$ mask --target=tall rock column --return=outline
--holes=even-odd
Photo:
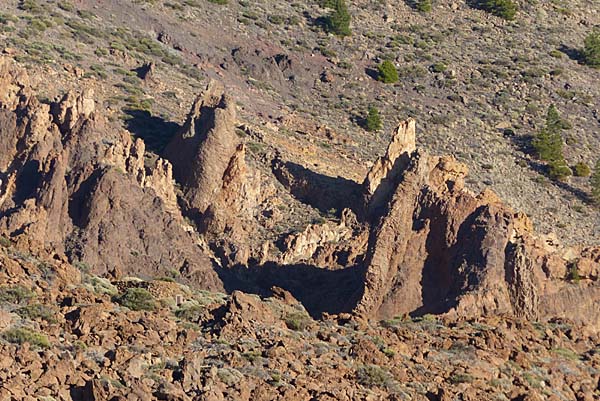
[[[167,146],[164,153],[167,159],[172,163],[174,176],[184,186],[184,201],[189,211],[202,215],[216,198],[223,185],[223,177],[237,148],[239,141],[235,133],[235,121],[236,117],[235,104],[224,92],[223,86],[213,81],[208,86],[204,94],[195,101],[183,127]]]

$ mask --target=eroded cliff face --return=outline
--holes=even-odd
[[[144,167],[144,143],[139,139],[133,141],[129,133],[111,126],[100,112],[96,113],[93,92],[85,89],[81,94],[68,93],[59,101],[51,105],[40,103],[31,92],[26,74],[7,59],[0,59],[0,81],[2,89],[0,104],[0,146],[2,150],[0,164],[0,227],[3,234],[21,246],[33,252],[68,253],[72,260],[88,264],[96,273],[115,276],[132,275],[156,277],[175,273],[192,282],[200,283],[207,288],[218,289],[223,288],[209,258],[196,243],[196,239],[185,230],[183,219],[176,205],[175,191],[169,162],[159,159],[154,166]]]
[[[386,208],[372,223],[365,265],[365,284],[361,299],[355,309],[356,313],[384,318],[405,314],[443,313],[460,318],[499,314],[538,319],[561,316],[595,324],[599,323],[598,249],[563,249],[549,246],[534,235],[531,223],[525,215],[513,211],[489,190],[477,195],[464,188],[464,179],[467,174],[467,168],[449,156],[434,157],[414,148],[414,121],[399,124],[386,155],[374,165],[364,183],[368,209]],[[568,268],[577,270],[581,279],[576,283],[568,279]],[[379,192],[388,198],[373,196]]]
[[[431,156],[416,147],[416,121],[408,120],[397,126],[385,155],[375,161],[362,184],[346,179],[322,175],[282,158],[277,149],[260,157],[247,153],[245,140],[236,133],[236,105],[219,84],[211,83],[193,105],[187,119],[161,157],[148,158],[144,142],[123,129],[112,126],[97,108],[92,90],[68,94],[53,104],[40,103],[33,94],[26,74],[7,59],[0,60],[0,233],[31,253],[66,254],[71,261],[86,263],[98,274],[115,278],[132,275],[148,278],[170,275],[198,288],[271,294],[273,285],[291,294],[312,314],[352,312],[358,317],[377,318],[435,313],[454,319],[500,314],[535,320],[562,316],[600,328],[600,248],[563,248],[548,239],[537,238],[527,217],[510,209],[490,190],[476,195],[465,189],[466,167],[450,156]],[[284,234],[272,235],[268,231],[285,220],[276,216],[301,207],[324,216],[302,227],[277,228]]]

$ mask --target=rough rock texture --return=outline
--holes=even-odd
[[[366,176],[363,184],[366,196],[371,210],[382,206],[381,203],[387,201],[393,188],[394,182],[398,179],[397,175],[403,171],[407,164],[409,155],[416,149],[416,122],[413,118],[399,124],[392,135],[392,139],[388,147],[385,155],[377,159]]]
[[[222,188],[224,175],[240,141],[235,132],[235,104],[229,97],[225,95],[223,87],[215,81],[211,81],[204,94],[196,100],[181,131],[174,137],[165,150],[165,156],[173,165],[175,178],[184,186],[184,197],[187,209],[200,215],[204,213],[215,199]]]
[[[435,313],[460,318],[500,314],[536,320],[562,316],[595,326],[600,320],[599,293],[600,249],[562,248],[554,239],[536,237],[527,217],[510,209],[490,190],[476,195],[465,189],[466,167],[450,156],[432,157],[415,148],[416,121],[405,121],[395,130],[386,154],[375,162],[362,183],[316,173],[303,166],[282,160],[281,153],[247,154],[242,137],[236,134],[235,104],[215,82],[196,101],[184,125],[165,150],[168,160],[146,157],[145,144],[122,129],[111,126],[97,107],[90,91],[68,93],[51,106],[40,102],[33,96],[26,77],[6,59],[0,59],[0,80],[7,88],[0,101],[0,233],[30,252],[52,251],[88,265],[95,272],[104,276],[177,277],[200,288],[250,291],[265,295],[276,285],[296,297],[312,315],[353,311],[366,318]],[[276,216],[283,201],[295,201],[300,213],[269,221],[268,216]],[[317,216],[311,223],[297,224],[295,220],[308,210]],[[283,221],[293,226],[279,227],[277,236],[268,232]],[[171,174],[179,181],[178,191]]]
[[[581,319],[593,324],[599,323],[598,305],[600,287],[593,271],[597,269],[597,250],[550,249],[534,235],[527,217],[510,209],[488,190],[476,196],[463,188],[467,168],[450,157],[432,157],[414,149],[406,139],[410,122],[404,122],[396,132],[383,162],[377,162],[364,183],[369,194],[377,193],[379,189],[371,184],[379,182],[385,187],[382,193],[390,193],[383,215],[375,221],[371,231],[367,255],[364,292],[355,311],[368,316],[390,317],[405,313],[420,315],[427,313],[446,313],[459,317],[483,315],[506,314],[534,319],[577,314]],[[575,284],[568,279],[566,267],[570,262],[572,270],[590,272]],[[373,202],[382,203],[382,198],[369,198]],[[393,177],[385,183],[378,178]]]
[[[303,232],[293,233],[285,237],[281,246],[282,252],[278,259],[278,264],[287,265],[303,262],[324,268],[333,270],[342,268],[356,264],[366,249],[366,243],[368,238],[367,231],[358,224],[356,216],[350,209],[344,209],[338,224],[331,223],[311,224]]]
[[[129,133],[111,126],[101,113],[96,113],[92,90],[84,90],[81,94],[67,93],[59,102],[49,105],[41,103],[31,94],[25,74],[6,59],[0,59],[0,80],[9,90],[3,93],[0,102],[0,148],[4,149],[0,163],[0,228],[4,236],[11,238],[30,251],[36,253],[46,249],[59,253],[68,253],[72,259],[87,263],[96,273],[132,274],[148,277],[164,275],[168,272],[177,272],[182,278],[213,289],[221,288],[221,283],[213,269],[212,263],[197,244],[198,240],[184,230],[182,218],[177,206],[170,164],[160,158],[152,169],[144,166],[144,143],[139,138],[133,142]]]
[[[274,288],[274,297],[264,298],[235,291],[230,295],[194,291],[180,284],[158,280],[147,281],[135,280],[109,281],[79,270],[56,255],[45,258],[25,257],[12,243],[0,246],[0,400],[180,400],[303,401],[312,399],[350,401],[394,400],[576,400],[591,401],[599,398],[600,358],[597,351],[598,337],[566,319],[534,324],[524,319],[493,317],[457,322],[447,319],[399,319],[369,323],[346,314],[315,322],[295,298],[280,288]],[[133,290],[149,295],[149,310],[137,310],[136,303],[126,303],[123,296]]]

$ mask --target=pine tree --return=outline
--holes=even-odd
[[[548,162],[549,170],[549,175],[554,179],[563,179],[567,176],[571,175],[572,173],[565,160],[563,154],[563,144],[561,131],[569,127],[568,123],[561,118],[555,106],[551,105],[548,109],[546,119],[546,123],[533,142],[533,146],[539,159]]]
[[[365,121],[365,129],[370,132],[377,131],[381,129],[383,124],[378,109],[372,106],[369,108],[367,117]]]
[[[348,9],[344,0],[334,0],[334,10],[327,18],[326,22],[326,26],[328,31],[342,37],[351,35],[351,31],[349,25],[351,18]]]
[[[584,48],[582,52],[583,60],[585,64],[590,66],[594,68],[600,68],[600,28],[596,28],[584,39]]]
[[[592,188],[591,193],[592,200],[597,204],[600,204],[600,158],[596,163],[592,174],[590,178],[590,183]]]

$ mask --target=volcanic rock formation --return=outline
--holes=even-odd
[[[98,274],[154,276],[175,272],[188,281],[202,282],[206,288],[222,288],[209,258],[184,228],[183,220],[176,206],[174,187],[169,163],[159,159],[153,167],[144,167],[144,143],[140,140],[132,141],[129,133],[110,125],[101,112],[96,113],[92,90],[85,90],[80,94],[68,93],[58,102],[51,105],[40,103],[33,94],[26,74],[4,57],[0,62],[0,81],[2,89],[0,97],[0,176],[2,183],[0,190],[0,227],[3,234],[32,252],[46,251],[69,254],[72,260],[87,264]]]
[[[375,162],[362,184],[344,178],[323,176],[290,161],[284,161],[277,150],[254,160],[237,132],[235,102],[214,82],[197,98],[184,125],[164,150],[164,158],[146,158],[144,141],[111,124],[96,107],[92,90],[67,94],[58,102],[44,105],[35,98],[26,74],[7,59],[0,60],[0,233],[31,253],[66,254],[71,261],[89,265],[94,273],[116,278],[127,275],[146,277],[173,276],[198,288],[224,290],[242,289],[266,295],[274,285],[302,302],[310,314],[352,312],[367,318],[388,318],[403,314],[422,315],[433,312],[457,319],[500,314],[538,320],[565,316],[597,327],[600,322],[600,248],[564,248],[535,236],[529,218],[512,210],[490,191],[475,195],[465,188],[466,167],[450,156],[434,157],[416,148],[416,121],[403,121],[394,132],[386,154]],[[274,226],[265,216],[272,215],[288,198],[329,217],[273,238],[265,233]],[[172,175],[180,184],[177,190]]]
[[[460,317],[500,314],[514,315],[534,319],[565,316],[595,324],[600,323],[599,249],[551,249],[533,234],[531,223],[524,214],[514,212],[489,190],[477,195],[464,188],[467,167],[448,156],[434,157],[415,149],[414,122],[410,120],[400,124],[393,137],[385,157],[376,162],[364,182],[368,211],[385,206],[385,210],[372,221],[368,250],[366,254],[364,291],[355,311],[366,316],[390,317],[402,314],[446,313]],[[577,285],[568,279],[569,269],[577,271]]]

